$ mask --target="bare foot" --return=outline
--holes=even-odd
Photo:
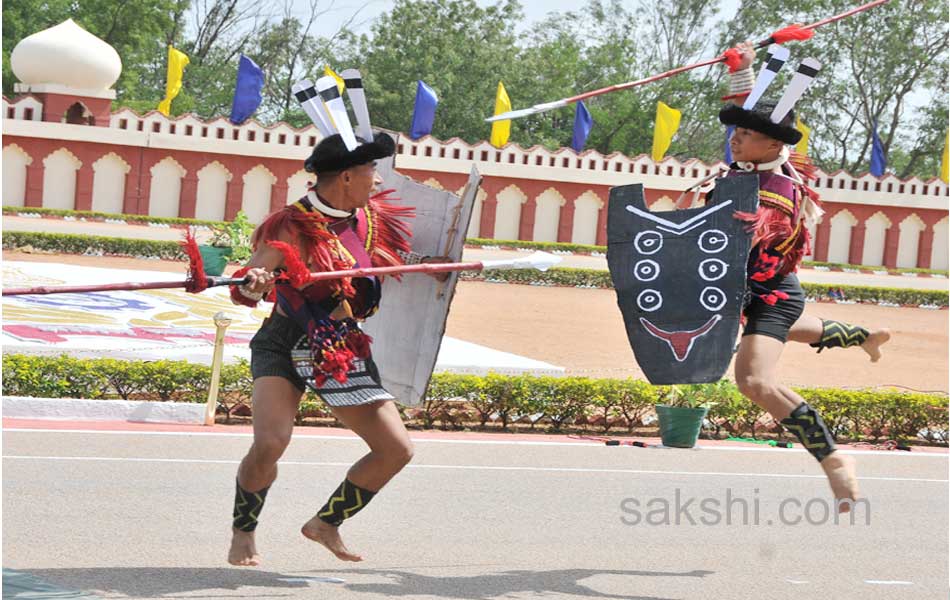
[[[301,527],[301,533],[307,538],[324,546],[339,559],[343,561],[358,562],[363,560],[361,556],[350,552],[345,546],[338,532],[338,527],[332,526],[315,516]]]
[[[882,355],[880,347],[889,341],[891,335],[890,330],[885,328],[873,331],[868,337],[861,347],[870,357],[872,362],[878,362]]]
[[[851,504],[859,498],[860,494],[856,475],[855,464],[853,457],[843,455],[839,452],[833,452],[820,463],[828,479],[837,503],[839,513],[846,513],[850,511]]]
[[[256,549],[254,537],[254,532],[245,532],[232,528],[233,535],[230,549],[228,555],[228,562],[233,565],[240,566],[259,566],[261,563],[261,559]]]

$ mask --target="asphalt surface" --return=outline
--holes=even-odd
[[[134,238],[150,240],[180,240],[183,233],[180,229],[99,222],[87,222],[7,216],[3,216],[3,231],[39,231],[51,233],[65,233]],[[838,272],[801,269],[798,274],[801,281],[812,283],[873,286],[920,289],[950,290],[950,280],[944,278],[916,277]],[[466,248],[463,254],[463,260],[472,261],[508,259],[525,255],[521,252],[508,250],[488,250],[480,248]],[[606,258],[586,255],[563,255],[559,266],[607,270]],[[200,242],[211,234],[200,230],[196,235]]]
[[[298,533],[300,525],[318,509],[365,448],[359,440],[312,434],[296,436],[282,460],[280,476],[270,492],[257,536],[265,562],[260,568],[244,569],[226,565],[234,474],[251,438],[235,433],[36,432],[6,429],[3,433],[3,566],[76,595],[11,597],[77,597],[82,592],[104,598],[431,598],[478,600],[502,598],[638,598],[661,599],[738,598],[800,599],[947,598],[948,573],[948,462],[946,454],[866,453],[856,455],[867,504],[858,507],[856,524],[824,522],[831,495],[816,463],[801,450],[753,449],[678,450],[577,444],[489,443],[462,434],[418,443],[414,462],[341,531],[349,547],[367,557],[363,564],[341,563]],[[676,525],[676,491],[684,508]]]

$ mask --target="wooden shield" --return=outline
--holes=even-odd
[[[373,357],[379,369],[383,386],[403,404],[411,406],[419,404],[424,396],[434,368],[445,330],[448,313],[458,280],[458,273],[451,273],[445,283],[423,274],[407,274],[399,281],[389,277],[383,281],[381,305],[377,313],[363,324],[363,330],[373,338]],[[417,183],[393,170],[393,159],[378,161],[378,171],[384,181],[382,189],[395,189],[399,204],[414,207],[416,216],[412,220],[412,251],[423,256],[448,256],[454,263],[461,260],[464,243],[481,178],[474,166],[461,196]]]

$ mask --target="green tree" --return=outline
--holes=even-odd
[[[342,55],[340,64],[350,66],[359,65],[363,72],[371,114],[380,125],[402,131],[408,130],[412,114],[416,80],[424,80],[436,90],[440,99],[433,134],[441,138],[459,137],[470,142],[486,139],[491,128],[483,119],[492,113],[497,85],[500,79],[508,86],[516,69],[517,52],[515,26],[522,17],[521,8],[516,0],[505,0],[483,9],[473,0],[397,0],[392,10],[376,19],[371,28],[371,35],[348,36],[343,45],[352,47],[354,52]],[[512,87],[509,91],[513,103],[523,102],[520,92]],[[513,127],[512,140],[519,139],[517,121]]]
[[[120,98],[135,98],[146,91],[142,87],[151,79],[147,74],[151,64],[157,62],[165,63],[164,34],[176,27],[176,19],[183,19],[182,5],[188,5],[186,0],[19,0],[3,4],[3,94],[13,95],[13,84],[17,81],[10,65],[10,55],[15,45],[25,37],[71,18],[88,31],[102,39],[115,48],[124,63],[122,73],[115,87]]]
[[[813,55],[823,63],[823,70],[798,106],[800,115],[812,129],[810,153],[819,165],[827,171],[842,169],[855,173],[868,170],[872,124],[876,122],[885,150],[892,160],[889,167],[901,176],[935,176],[947,123],[947,56],[946,3],[935,0],[915,0],[911,2],[891,2],[819,29],[810,41],[793,45],[793,60]],[[851,0],[744,0],[725,38],[730,42],[765,33],[791,22],[809,23],[853,7]],[[922,110],[910,106],[915,100],[924,106]]]

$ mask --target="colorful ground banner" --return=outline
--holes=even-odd
[[[85,358],[107,357],[145,360],[170,359],[210,364],[215,332],[213,315],[224,312],[233,321],[227,330],[225,361],[250,358],[249,341],[272,308],[266,302],[256,309],[232,305],[226,288],[212,288],[200,294],[189,294],[181,290],[155,290],[3,297],[2,352],[51,355],[68,354]],[[68,285],[128,281],[172,281],[184,276],[167,272],[108,269],[48,263],[3,261],[3,286]],[[505,373],[559,374],[564,370],[554,365],[445,337],[439,355],[435,370],[480,374],[490,371]]]

